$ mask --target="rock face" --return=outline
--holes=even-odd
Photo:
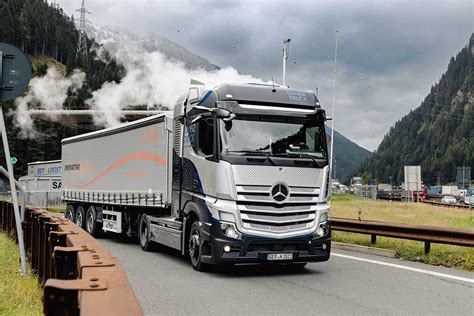
[[[140,36],[124,30],[120,30],[103,25],[93,24],[88,24],[86,31],[88,36],[93,38],[100,43],[111,40],[119,42],[126,42],[139,45],[144,48],[149,52],[158,51],[162,53],[171,60],[183,62],[188,69],[196,69],[200,68],[210,71],[221,69],[219,67],[211,63],[207,59],[192,53],[178,44],[163,37],[151,34],[143,36]]]

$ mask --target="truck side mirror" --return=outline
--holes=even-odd
[[[202,113],[196,116],[191,122],[191,124],[194,124],[200,121],[205,118],[211,117],[212,115],[212,113],[210,112],[204,112],[206,113]]]
[[[196,87],[190,87],[189,89],[188,96],[188,100],[189,104],[192,104],[198,102],[200,98],[200,92],[198,88]]]

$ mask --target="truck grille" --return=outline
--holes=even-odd
[[[237,194],[238,198],[237,202],[239,209],[243,227],[250,230],[271,231],[271,232],[282,233],[306,229],[312,227],[316,218],[316,212],[315,207],[319,199],[320,188],[289,186],[289,196],[283,203],[279,203],[273,199],[270,193],[272,186],[255,186],[237,185]]]

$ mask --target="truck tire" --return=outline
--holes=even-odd
[[[193,269],[197,271],[205,271],[208,267],[208,265],[202,262],[201,257],[201,247],[202,233],[199,221],[195,220],[191,225],[188,241],[188,252]]]
[[[97,213],[96,208],[92,205],[90,205],[87,210],[86,212],[85,221],[85,230],[91,235],[95,237],[99,236],[101,232],[101,226],[99,222],[97,222]]]
[[[146,214],[142,214],[140,219],[139,230],[139,240],[142,250],[149,252],[156,250],[156,245],[151,239],[150,220]]]
[[[81,205],[79,205],[76,209],[74,221],[74,223],[78,226],[82,228],[84,228],[85,224],[85,210],[83,206]]]
[[[68,204],[65,213],[65,218],[73,222],[75,222],[75,208],[73,204]]]

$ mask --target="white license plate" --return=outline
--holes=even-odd
[[[280,253],[278,254],[267,254],[267,260],[292,260],[293,258],[293,254],[291,253]]]

